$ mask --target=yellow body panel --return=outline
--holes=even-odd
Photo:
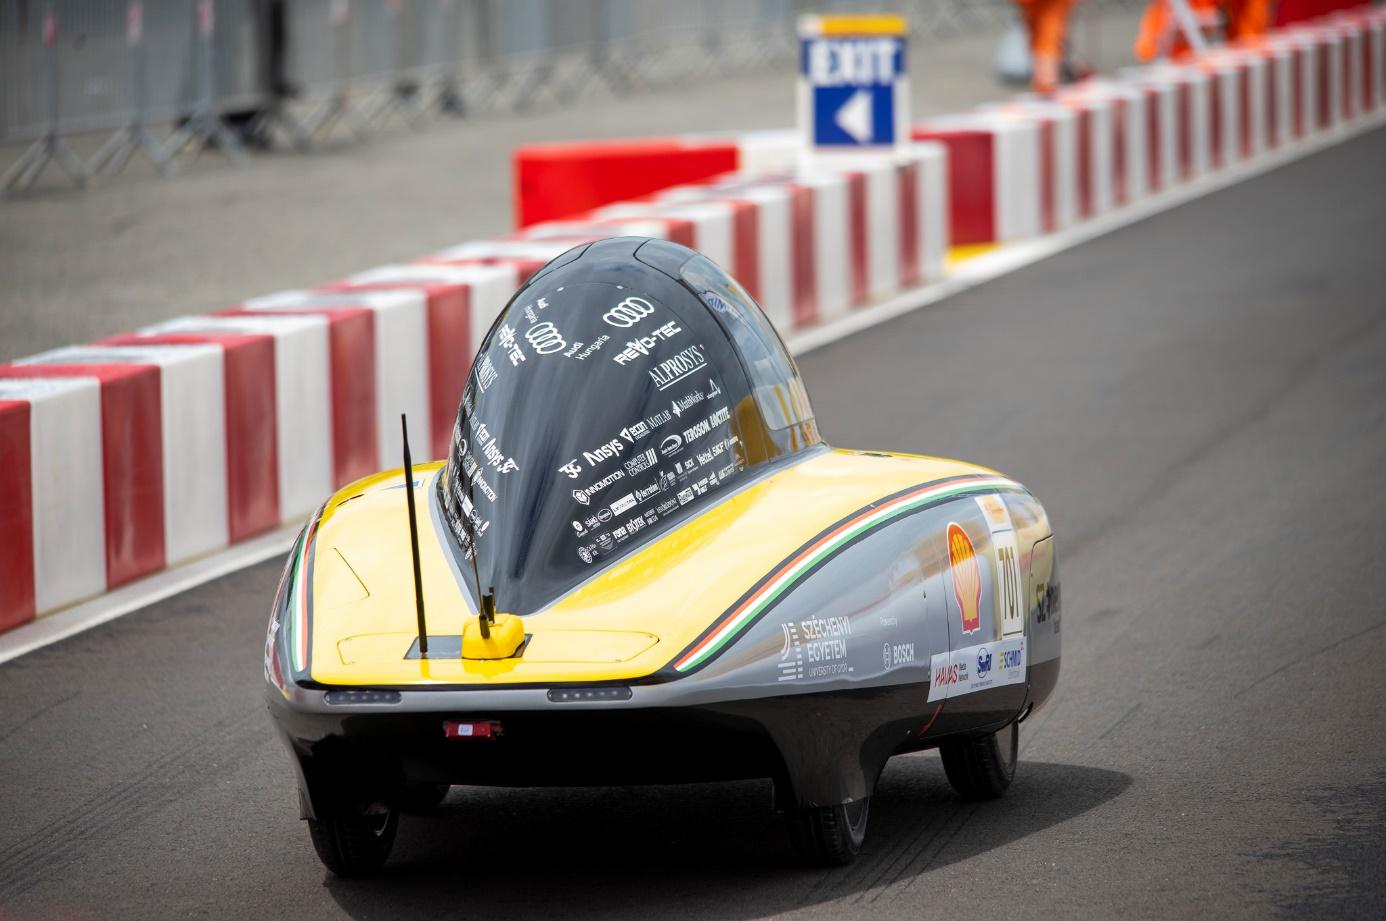
[[[490,684],[549,683],[631,679],[654,673],[677,655],[758,580],[820,530],[876,500],[916,484],[960,474],[994,472],[960,462],[926,457],[836,450],[818,454],[763,479],[604,570],[545,610],[522,618],[531,641],[521,658],[486,660],[404,658],[417,634],[406,505],[400,470],[381,474],[345,488],[329,503],[317,532],[311,636],[311,678],[328,685]],[[461,633],[465,621],[475,617],[455,581],[432,521],[433,507],[425,492],[440,464],[415,467],[425,603],[430,636]],[[345,578],[348,586],[327,584]]]

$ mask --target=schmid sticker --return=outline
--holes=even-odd
[[[950,522],[947,528],[947,540],[954,592],[960,610],[962,633],[966,635],[979,631],[981,627],[980,618],[981,576],[973,544],[964,529],[956,523]]]

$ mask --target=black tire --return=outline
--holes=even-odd
[[[328,870],[340,877],[357,877],[371,874],[379,870],[390,855],[397,834],[399,811],[393,808],[379,814],[334,816],[308,820],[310,835],[320,860]]]
[[[787,815],[790,835],[795,851],[807,862],[816,866],[842,866],[851,863],[860,851],[864,839],[869,813],[870,797],[851,804],[792,810]]]
[[[436,810],[445,798],[450,789],[450,785],[444,784],[421,783],[404,787],[399,796],[399,807],[401,812],[408,814],[426,814]]]
[[[955,790],[964,800],[975,801],[999,798],[1010,785],[1015,775],[1018,747],[1018,722],[1013,722],[997,732],[979,736],[970,736],[945,742],[940,745],[940,752],[947,778]]]

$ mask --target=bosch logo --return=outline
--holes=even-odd
[[[632,327],[654,311],[653,305],[645,299],[633,296],[626,298],[603,315],[603,320],[609,325],[623,329]]]
[[[537,353],[543,355],[551,354],[561,351],[567,347],[566,341],[551,322],[546,321],[533,326],[526,332],[525,337]]]

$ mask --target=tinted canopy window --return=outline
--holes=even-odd
[[[439,491],[453,549],[470,582],[471,533],[476,535],[476,562],[482,589],[494,586],[500,610],[531,614],[614,561],[717,500],[758,469],[818,441],[807,412],[786,438],[783,418],[764,419],[736,342],[705,301],[679,274],[651,267],[633,256],[643,242],[682,264],[696,254],[674,244],[622,239],[593,244],[576,259],[566,254],[517,294],[482,344],[466,388]],[[798,382],[791,365],[777,376]],[[735,310],[760,310],[748,299]]]

